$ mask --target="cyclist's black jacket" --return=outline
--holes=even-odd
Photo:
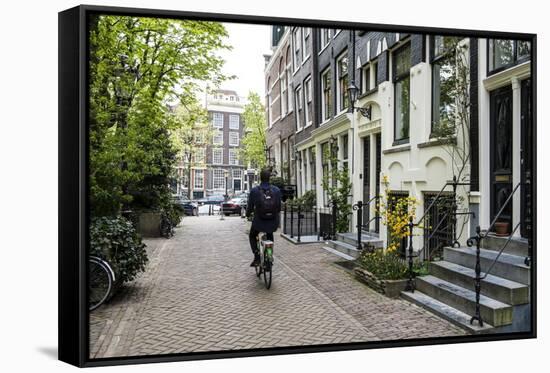
[[[247,209],[247,216],[250,216],[253,211],[254,213],[254,217],[252,223],[252,228],[261,232],[271,233],[276,231],[279,225],[281,206],[281,192],[279,188],[268,183],[262,183],[258,186],[252,188],[248,198]],[[271,188],[272,194],[274,199],[275,197],[277,211],[276,218],[269,220],[264,220],[260,218],[256,212],[256,206],[260,203],[261,197],[261,193],[260,188],[265,189]]]

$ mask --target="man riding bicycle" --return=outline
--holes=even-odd
[[[260,263],[260,255],[257,243],[257,237],[260,232],[265,232],[267,239],[273,241],[273,233],[278,229],[281,206],[281,191],[276,186],[268,184],[272,173],[269,168],[264,168],[260,174],[260,178],[261,184],[253,188],[249,194],[247,206],[246,216],[250,217],[253,212],[254,214],[249,236],[251,248],[254,255],[254,259],[250,266],[258,266]]]

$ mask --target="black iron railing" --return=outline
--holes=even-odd
[[[362,249],[362,241],[361,243],[362,235],[362,229],[370,227],[370,223],[373,221],[381,218],[377,212],[374,217],[370,219],[367,223],[363,224],[363,209],[365,208],[370,209],[370,204],[374,201],[376,201],[376,207],[378,207],[380,196],[376,195],[370,199],[367,203],[363,203],[362,201],[358,201],[357,203],[352,206],[352,210],[357,211],[357,226],[356,224],[357,232],[357,249],[360,250]]]
[[[292,238],[296,238],[297,242],[301,242],[302,236],[314,236],[318,235],[317,218],[317,209],[314,207],[304,206],[300,204],[297,205],[284,203],[283,206],[283,233],[288,235]]]
[[[448,220],[446,218],[450,216],[451,220],[450,226],[451,232],[451,246],[460,247],[457,236],[456,224],[457,220],[457,215],[474,215],[474,213],[469,211],[461,212],[457,211],[456,193],[458,186],[470,186],[471,182],[460,182],[456,176],[453,176],[453,180],[446,182],[425,210],[421,218],[415,223],[411,215],[409,222],[404,228],[408,231],[409,241],[406,256],[408,263],[408,274],[409,276],[406,290],[414,292],[415,288],[415,275],[413,267],[415,258],[422,254],[426,257],[425,252],[430,250],[426,249],[430,241],[438,231],[442,221]],[[424,242],[422,249],[415,253],[413,245],[414,227],[420,227],[429,215],[436,204],[441,202],[442,196],[449,197],[445,194],[445,190],[448,186],[452,186],[452,192],[451,205],[449,211],[444,214],[444,218],[442,218],[436,227]],[[431,253],[428,253],[427,257],[430,258]],[[450,228],[447,225],[446,229]]]
[[[506,241],[483,275],[481,273],[481,250],[482,242],[489,234],[512,199],[517,190],[519,189],[522,184],[520,181],[514,188],[505,201],[487,229],[482,231],[479,225],[476,228],[476,236],[470,237],[467,241],[467,245],[470,247],[475,244],[476,248],[476,256],[475,273],[474,286],[476,297],[475,312],[470,321],[471,325],[477,319],[479,326],[483,327],[483,321],[480,310],[481,281],[485,279],[491,272],[494,266],[509,243],[517,230],[521,226],[521,222],[516,225]]]

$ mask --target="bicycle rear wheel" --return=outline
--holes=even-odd
[[[113,280],[111,272],[101,260],[94,258],[90,258],[89,263],[89,282],[88,286],[89,304],[89,310],[93,311],[106,301],[111,291]]]

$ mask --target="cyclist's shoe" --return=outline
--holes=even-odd
[[[250,265],[251,267],[255,267],[260,265],[260,257],[259,255],[255,255],[254,259]]]

